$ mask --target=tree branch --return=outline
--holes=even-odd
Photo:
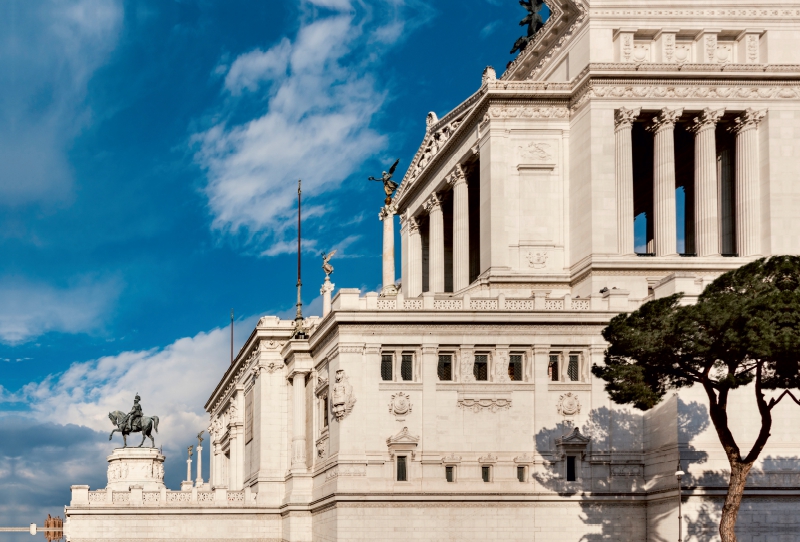
[[[777,399],[775,398],[770,399],[768,407],[771,410],[775,406],[782,400],[784,396],[788,395],[794,402],[800,405],[800,400],[793,395],[789,389],[786,389]]]
[[[755,391],[758,408],[761,416],[761,428],[758,436],[746,458],[744,459],[744,463],[751,464],[756,460],[763,449],[770,435],[772,421],[771,412],[771,408],[765,400],[762,387],[763,373],[763,363],[759,363],[756,368],[756,374]]]

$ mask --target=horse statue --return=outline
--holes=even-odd
[[[159,417],[155,416],[142,416],[139,424],[129,429],[126,423],[126,413],[117,410],[109,413],[109,418],[116,427],[109,435],[109,440],[111,440],[114,433],[118,431],[123,435],[124,447],[127,447],[127,435],[133,433],[138,432],[142,432],[142,441],[138,447],[142,447],[146,437],[150,438],[153,448],[155,448],[155,443],[152,434],[153,431],[158,432]]]

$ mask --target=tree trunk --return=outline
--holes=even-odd
[[[739,461],[731,461],[731,472],[728,490],[722,513],[719,530],[722,542],[736,542],[735,528],[746,482],[747,476],[752,467],[753,463],[746,463]]]

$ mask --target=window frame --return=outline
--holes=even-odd
[[[578,352],[567,352],[567,364],[565,374],[565,381],[570,382],[582,382],[582,371],[581,354]],[[572,379],[570,372],[570,368],[574,359],[576,368],[576,379]]]
[[[493,476],[493,465],[489,464],[481,464],[481,478],[484,483],[491,483],[494,481]],[[488,472],[488,476],[484,479],[484,472]]]
[[[457,465],[453,464],[445,464],[445,481],[448,483],[457,483]],[[448,469],[452,475],[450,480],[447,479]]]
[[[393,382],[395,375],[395,351],[382,351],[381,354],[380,372],[381,378],[380,382]],[[391,374],[389,379],[384,379],[383,371],[384,367],[384,357],[390,357],[390,362],[389,367]]]
[[[399,482],[401,483],[409,481],[409,466],[408,455],[403,454],[399,454],[395,456],[395,469],[394,476],[395,482]],[[400,466],[402,462],[404,473],[404,479],[400,480]]]
[[[438,382],[455,382],[455,357],[454,353],[450,352],[440,352],[437,356],[437,376]],[[445,380],[441,379],[439,375],[439,367],[442,362],[441,358],[445,356],[449,358],[450,371],[450,380]]]
[[[513,351],[509,353],[509,365],[508,363],[509,381],[512,382],[525,382],[525,373],[526,359],[525,352],[519,351]],[[513,379],[511,374],[512,360],[514,356],[519,356],[519,374],[520,378],[517,380]]]
[[[472,371],[475,382],[489,382],[491,373],[491,356],[490,352],[486,351],[475,351],[472,355],[473,358]],[[486,368],[486,378],[480,380],[476,374],[476,369],[478,365],[478,357],[483,356],[487,359],[485,360]]]
[[[549,382],[562,382],[561,375],[563,364],[562,362],[563,354],[562,352],[550,351],[548,355],[548,364],[547,371],[548,369]],[[553,373],[551,372],[551,368],[555,362],[555,378],[553,378]],[[551,359],[555,356],[555,360]]]
[[[517,480],[521,483],[526,483],[528,479],[528,466],[526,465],[519,465],[518,463],[517,468]],[[522,472],[522,476],[520,479],[520,472]]]
[[[416,371],[415,370],[415,353],[406,351],[400,353],[399,360],[399,365],[397,375],[400,378],[396,381],[403,382],[415,382]],[[403,373],[403,366],[406,362],[407,357],[410,369],[410,378],[405,380]]]
[[[570,482],[575,482],[579,481],[579,457],[573,454],[569,454],[565,456],[564,477],[565,481]],[[570,461],[572,464],[572,469],[573,479],[570,479]]]

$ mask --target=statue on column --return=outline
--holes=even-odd
[[[153,447],[155,447],[154,439],[152,435],[153,431],[158,432],[157,428],[160,419],[156,416],[149,417],[143,415],[140,403],[141,399],[137,392],[134,400],[134,404],[128,415],[121,411],[114,411],[109,413],[109,418],[116,427],[109,436],[109,440],[112,439],[114,432],[119,431],[123,436],[124,447],[127,447],[127,435],[133,433],[142,432],[142,441],[138,447],[142,447],[145,438],[150,438]]]
[[[385,203],[387,206],[391,204],[392,197],[399,185],[392,180],[395,171],[399,163],[400,159],[397,159],[391,167],[388,172],[384,171],[383,170],[381,178],[369,177],[368,181],[376,181],[384,183],[384,189],[386,196]]]
[[[336,254],[337,250],[334,250],[329,253],[322,252],[321,256],[323,261],[322,268],[326,276],[326,280],[328,280],[330,275],[334,272],[334,268],[329,262],[332,257]]]

